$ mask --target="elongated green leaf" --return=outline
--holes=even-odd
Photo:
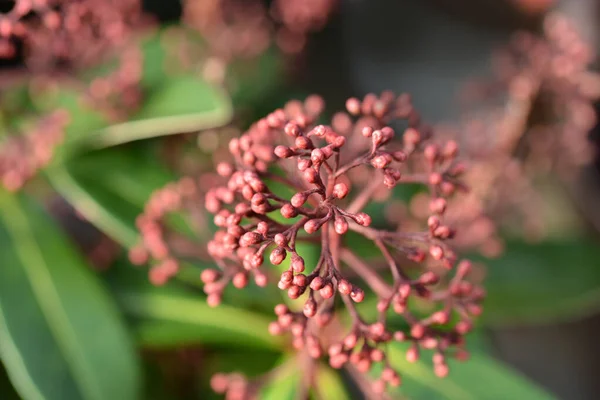
[[[142,211],[152,192],[161,187],[173,179],[172,175],[148,153],[138,152],[128,152],[121,149],[111,149],[95,152],[73,160],[64,165],[58,165],[48,170],[47,175],[56,190],[72,204],[87,219],[115,240],[128,247],[136,244],[138,235],[134,220]]]
[[[280,349],[283,343],[283,338],[271,336],[268,331],[269,318],[260,314],[225,305],[214,308],[209,307],[202,295],[171,288],[157,288],[144,282],[136,285],[129,285],[115,288],[114,292],[126,313],[136,319],[139,338],[143,345],[155,347],[164,347],[179,346],[183,344],[209,344],[261,348],[275,350]]]
[[[136,355],[131,341],[108,294],[51,220],[27,199],[3,193],[0,197],[0,239],[2,266],[0,270],[0,353],[14,385],[24,399],[134,399],[139,397],[140,379]]]
[[[484,321],[488,324],[523,323],[527,324],[574,319],[596,312],[600,306],[600,243],[586,238],[575,241],[567,242],[547,242],[536,244],[529,244],[513,241],[508,241],[505,252],[499,259],[483,260],[488,269],[488,275],[485,282],[488,293],[485,305]]]
[[[450,374],[445,378],[439,378],[434,375],[431,363],[424,359],[416,363],[409,363],[405,358],[405,346],[394,342],[388,348],[388,356],[393,367],[401,374],[403,381],[402,386],[392,392],[416,400],[421,399],[476,400],[517,399],[540,400],[554,399],[554,398],[516,372],[511,370],[492,358],[480,352],[473,352],[470,359],[463,363],[450,363]]]
[[[264,386],[262,389],[260,398],[263,400],[293,400],[299,398],[297,393],[299,389],[301,380],[301,370],[295,357],[284,356],[278,367],[274,370],[274,374]]]
[[[112,146],[132,141],[154,137],[191,132],[222,126],[228,123],[232,117],[232,110],[228,96],[220,89],[192,76],[180,76],[166,79],[161,86],[149,95],[141,109],[129,120],[123,123],[109,126],[86,137],[85,141],[95,148]]]
[[[317,399],[335,399],[342,400],[351,398],[339,373],[335,370],[329,367],[330,366],[320,365],[316,377],[316,387]]]

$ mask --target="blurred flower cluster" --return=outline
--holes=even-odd
[[[274,0],[268,9],[262,1],[252,0],[185,0],[184,5],[184,20],[187,24],[200,32],[216,55],[228,60],[234,57],[254,57],[265,51],[274,42],[284,53],[295,54],[303,50],[309,33],[322,29],[330,16],[335,11],[338,0],[316,0],[298,1]]]

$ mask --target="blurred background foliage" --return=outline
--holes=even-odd
[[[260,397],[266,399],[294,399],[298,380],[286,340],[268,335],[273,305],[282,300],[278,291],[253,287],[241,292],[227,292],[225,304],[215,309],[207,307],[197,274],[198,265],[188,266],[177,280],[157,289],[147,281],[147,272],[128,263],[125,250],[139,241],[135,221],[152,193],[185,172],[168,161],[169,147],[190,147],[190,157],[209,158],[195,147],[199,132],[233,124],[242,127],[288,100],[316,91],[338,104],[347,95],[360,95],[383,86],[403,90],[402,83],[414,79],[408,74],[391,83],[377,73],[378,67],[357,72],[351,61],[375,53],[394,53],[393,58],[380,57],[386,70],[400,76],[407,54],[375,37],[367,52],[347,37],[348,21],[357,18],[357,1],[348,1],[323,31],[311,37],[306,53],[291,59],[274,48],[254,58],[229,63],[223,80],[215,84],[202,71],[204,58],[185,68],[173,57],[172,48],[184,40],[203,50],[203,37],[177,23],[181,10],[174,2],[148,1],[145,8],[160,20],[159,27],[134,40],[142,55],[142,101],[137,109],[116,123],[80,100],[85,83],[111,69],[110,63],[39,91],[18,62],[3,66],[0,105],[0,124],[3,137],[55,108],[70,111],[64,139],[51,162],[17,194],[3,189],[0,194],[0,354],[4,368],[0,375],[0,398],[47,399],[216,399],[207,384],[212,373],[219,371],[239,371],[254,377],[279,365]],[[452,366],[449,378],[437,379],[427,365],[406,363],[401,343],[389,349],[393,363],[403,375],[404,385],[391,395],[411,399],[512,399],[593,398],[595,386],[576,396],[537,375],[538,383],[498,359],[489,335],[496,329],[518,326],[547,326],[597,315],[600,308],[600,248],[593,222],[575,205],[583,229],[561,229],[560,236],[532,244],[520,237],[506,236],[505,252],[493,260],[474,255],[487,266],[485,312],[478,327],[470,361]],[[493,39],[484,44],[475,38],[473,46],[491,54],[494,45],[514,29],[534,27],[547,1],[439,1],[411,7],[417,18],[411,26],[435,17]],[[357,398],[347,376],[322,365],[313,398],[330,399]],[[443,85],[427,110],[432,93],[415,93],[416,103],[435,119],[436,110],[452,108],[452,91]],[[436,52],[423,46],[417,50],[427,56],[405,62],[420,69]],[[385,15],[387,0],[376,6],[361,5],[372,15]],[[100,243],[108,243],[100,253],[111,253],[104,264],[91,257]],[[466,76],[472,73],[468,56],[454,61]],[[591,168],[586,184],[594,188],[600,183]],[[424,28],[411,33],[415,37],[436,34]],[[555,363],[551,347],[541,363]],[[185,222],[174,217],[173,225],[186,232]],[[578,371],[565,365],[563,372],[568,378]],[[407,88],[423,84],[423,78],[415,79]],[[397,21],[413,18],[408,14],[392,17]],[[415,193],[397,193],[398,197],[408,199]],[[417,38],[401,48],[419,45]],[[558,208],[551,213],[571,212]],[[374,218],[383,211],[375,208]]]

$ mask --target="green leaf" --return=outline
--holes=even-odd
[[[470,359],[463,363],[454,363],[450,360],[450,374],[445,378],[438,378],[434,373],[430,362],[425,361],[426,357],[416,363],[409,363],[405,358],[405,351],[407,346],[399,343],[393,343],[388,348],[387,352],[391,364],[402,376],[403,384],[391,393],[405,396],[414,400],[424,399],[477,400],[524,399],[533,400],[554,399],[550,395],[523,377],[492,358],[480,352],[473,352]]]
[[[284,356],[283,360],[279,366],[274,371],[274,376],[262,387],[260,399],[263,400],[293,400],[299,398],[297,393],[299,388],[301,378],[299,373],[300,371],[298,367],[296,358],[293,356]]]
[[[2,266],[0,270],[0,353],[14,386],[24,399],[134,399],[139,397],[140,385],[139,366],[133,345],[109,295],[96,279],[89,268],[46,214],[25,198],[2,193],[0,197],[0,239]]]
[[[173,285],[165,287],[155,287],[146,281],[138,280],[134,285],[121,280],[114,282],[113,291],[125,313],[137,321],[136,326],[139,339],[143,345],[154,347],[178,347],[184,344],[207,344],[257,348],[276,350],[280,349],[283,343],[283,337],[272,337],[268,332],[269,318],[259,314],[223,304],[213,309],[207,305],[203,294],[187,291]]]
[[[55,166],[47,171],[47,175],[56,190],[92,223],[115,240],[127,247],[135,245],[138,238],[138,232],[135,225],[135,219],[142,211],[152,192],[170,182],[174,178],[156,159],[152,154],[127,151],[123,149],[108,149],[91,153],[72,160],[64,165]]]
[[[488,271],[485,282],[488,293],[485,303],[484,321],[488,324],[518,323],[522,324],[543,323],[554,321],[570,320],[588,315],[597,311],[600,306],[600,270],[598,261],[600,257],[600,243],[589,238],[583,238],[578,240],[561,242],[560,241],[531,244],[515,241],[508,241],[503,255],[499,259],[482,260]]]
[[[110,126],[89,135],[85,138],[85,143],[95,148],[100,148],[112,146],[136,140],[168,135],[186,133],[222,126],[228,123],[232,117],[232,109],[227,94],[221,89],[193,76],[184,75],[168,78],[157,88],[149,94],[140,110],[136,113],[126,122]]]
[[[318,394],[317,399],[335,399],[337,400],[350,399],[351,397],[347,390],[339,373],[335,370],[325,365],[320,365],[318,371],[316,378],[316,387],[315,389]]]

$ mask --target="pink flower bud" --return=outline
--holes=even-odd
[[[337,183],[336,185],[335,183],[333,190],[333,194],[336,198],[341,199],[345,198],[348,194],[349,190],[348,186],[344,183]]]
[[[351,293],[352,289],[352,284],[346,280],[345,279],[341,279],[338,284],[338,290],[341,294],[345,295],[349,295]]]
[[[286,251],[284,248],[280,247],[276,247],[271,253],[269,258],[272,264],[275,265],[280,265],[286,257]]]
[[[361,109],[361,105],[360,101],[356,98],[349,98],[346,102],[345,106],[346,106],[347,111],[352,115],[356,115],[360,114]]]
[[[319,290],[324,287],[325,283],[323,279],[319,276],[318,276],[314,278],[313,279],[310,284],[310,288],[314,290]]]
[[[358,303],[362,302],[364,299],[365,295],[363,290],[355,286],[354,286],[350,294],[351,299],[355,302]]]
[[[293,218],[297,216],[298,214],[297,210],[291,205],[291,204],[288,203],[284,204],[280,210],[281,215],[285,218]]]
[[[300,207],[307,201],[308,197],[308,195],[304,192],[301,192],[294,194],[291,199],[291,205],[295,207]]]
[[[239,243],[241,247],[248,247],[259,243],[263,241],[263,236],[258,233],[254,232],[246,232],[240,239]]]
[[[308,221],[304,224],[304,229],[307,233],[311,234],[316,232],[320,227],[320,221],[318,220],[313,219]]]
[[[341,216],[337,216],[335,219],[334,226],[335,232],[340,235],[342,235],[346,233],[348,229],[348,224],[345,218]]]
[[[294,155],[294,151],[288,147],[280,145],[275,148],[274,152],[277,157],[282,158],[288,158],[293,156]]]
[[[362,212],[360,212],[355,215],[356,221],[359,225],[366,226],[370,226],[370,225],[372,221],[371,217],[367,214]]]
[[[299,273],[303,272],[305,269],[304,259],[296,254],[294,254],[296,253],[292,254],[291,266],[294,272]]]

